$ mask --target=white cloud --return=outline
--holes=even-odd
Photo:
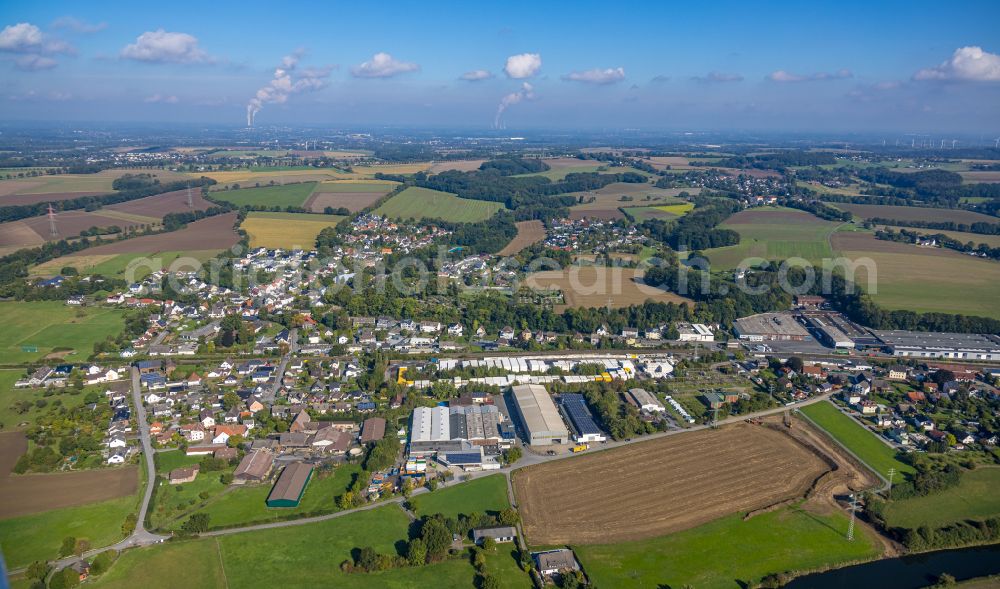
[[[75,54],[75,49],[67,43],[59,39],[43,33],[37,26],[29,23],[20,23],[13,25],[7,25],[0,33],[0,51],[16,53],[53,54]]]
[[[155,104],[156,103],[175,104],[179,102],[178,96],[172,95],[162,95],[158,93],[147,97],[144,100],[145,103]]]
[[[15,67],[23,71],[40,71],[50,69],[57,67],[58,62],[53,58],[35,54],[29,54],[18,57],[15,61]]]
[[[397,60],[387,53],[383,52],[379,52],[374,55],[371,60],[362,63],[351,70],[352,75],[359,78],[387,78],[402,74],[419,70],[420,66],[414,63]]]
[[[744,79],[742,75],[738,74],[733,74],[713,71],[703,76],[696,76],[692,77],[692,80],[703,83],[720,83],[739,82]]]
[[[508,57],[504,69],[507,76],[513,79],[522,79],[531,77],[535,75],[541,67],[542,63],[540,54],[534,53],[523,53]]]
[[[162,29],[154,31],[147,31],[137,37],[136,42],[125,46],[120,53],[122,58],[151,63],[175,63],[186,64],[211,62],[212,58],[199,47],[198,39],[190,34],[178,32],[168,32]]]
[[[460,77],[461,80],[470,81],[480,81],[493,78],[494,76],[489,70],[478,69],[480,70],[474,70],[463,73]]]
[[[564,75],[563,79],[569,81],[574,81],[591,84],[602,85],[612,84],[624,80],[625,74],[623,67],[618,68],[594,69],[583,71],[577,71]]]
[[[98,32],[107,28],[108,24],[105,22],[94,23],[92,24],[72,16],[63,16],[52,22],[52,28],[63,29],[69,30],[78,33],[84,33],[86,34]]]
[[[988,52],[977,46],[967,46],[956,49],[950,58],[936,67],[921,69],[912,76],[916,80],[995,81],[1000,81],[1000,55]]]
[[[835,72],[821,72],[810,74],[796,74],[783,70],[778,70],[766,76],[767,80],[780,83],[787,83],[830,80],[848,79],[853,77],[853,73],[849,70],[845,69],[841,69]]]

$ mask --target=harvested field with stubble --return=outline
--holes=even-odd
[[[581,307],[607,307],[618,308],[641,304],[649,299],[662,303],[693,303],[689,298],[642,283],[643,270],[630,268],[594,266],[572,266],[566,269],[536,272],[527,276],[523,283],[530,288],[544,290],[557,289],[563,292],[565,305],[557,306],[556,311],[560,312],[566,308]]]
[[[200,188],[191,188],[191,198],[193,207],[187,207],[187,189],[180,190],[156,195],[127,202],[111,205],[103,208],[102,211],[116,211],[122,213],[160,219],[168,213],[179,213],[197,210],[204,210],[216,205],[203,198]]]
[[[855,216],[862,219],[875,218],[882,218],[906,221],[951,222],[969,224],[977,222],[1000,224],[1000,218],[961,209],[953,209],[922,207],[856,204],[848,203],[833,203],[836,208],[851,212]]]
[[[306,201],[304,206],[307,210],[321,214],[327,207],[338,208],[347,208],[350,212],[355,213],[371,206],[397,186],[397,183],[391,182],[361,181],[363,182],[324,182],[320,184]]]
[[[531,245],[544,239],[546,234],[544,225],[541,221],[535,220],[523,221],[515,223],[518,231],[514,239],[503,248],[498,254],[500,256],[513,256]]]
[[[432,165],[428,171],[429,173],[434,174],[452,170],[465,172],[478,170],[482,164],[488,160],[482,159],[475,159],[473,160],[458,160],[437,162]]]
[[[723,428],[676,435],[517,470],[513,482],[527,540],[531,545],[602,544],[649,538],[688,529],[732,513],[754,511],[806,495],[821,476],[833,469],[824,459],[780,430],[740,423]]]

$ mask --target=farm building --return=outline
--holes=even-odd
[[[312,473],[312,466],[301,462],[294,462],[285,467],[272,489],[266,501],[267,507],[297,507]]]
[[[386,422],[385,418],[376,417],[365,419],[362,425],[360,440],[362,444],[377,442],[383,438],[385,434]]]
[[[569,432],[559,415],[550,395],[542,385],[529,384],[512,386],[512,391],[517,411],[520,415],[529,445],[543,445],[560,444],[569,438]]]
[[[966,359],[987,360],[1000,360],[1000,338],[994,335],[933,332],[919,332],[900,330],[872,331],[883,343],[887,351],[895,356],[902,357]]]
[[[809,337],[807,330],[789,315],[782,313],[763,313],[737,319],[735,323],[735,331],[740,339],[752,341],[801,341]]]
[[[714,335],[710,328],[703,324],[695,324],[684,322],[680,322],[676,325],[679,335],[679,341],[686,342],[714,342]]]
[[[508,526],[498,526],[500,527],[482,528],[474,529],[472,532],[473,541],[477,544],[481,544],[485,539],[490,538],[499,543],[513,542],[517,535],[516,527]]]
[[[592,414],[587,406],[582,394],[564,394],[559,397],[559,405],[572,427],[575,441],[580,442],[604,442],[607,438],[594,421]]]
[[[662,413],[666,411],[665,407],[656,399],[656,397],[644,389],[640,388],[633,388],[628,391],[628,394],[637,407],[641,410],[650,413]]]
[[[193,482],[196,478],[200,470],[199,465],[192,465],[194,466],[181,467],[171,470],[168,477],[169,484],[174,485]]]
[[[234,472],[234,482],[238,483],[255,482],[260,482],[266,479],[270,474],[273,464],[273,455],[271,451],[262,448],[256,449],[245,455]]]

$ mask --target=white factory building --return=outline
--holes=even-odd
[[[679,334],[679,341],[684,342],[698,342],[709,343],[714,342],[714,335],[711,329],[707,326],[703,324],[695,324],[683,322],[679,322],[676,326]]]
[[[570,439],[570,434],[557,409],[550,395],[542,385],[528,384],[511,387],[517,411],[521,418],[528,444],[533,446],[559,444],[566,442]]]

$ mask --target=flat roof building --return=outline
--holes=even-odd
[[[897,357],[967,359],[971,360],[1000,360],[1000,338],[994,335],[934,332],[922,332],[899,330],[876,330],[872,332],[884,343],[888,352]]]
[[[644,389],[640,388],[633,388],[628,391],[628,394],[632,399],[638,408],[649,413],[661,413],[666,411],[665,407],[656,399],[656,397]]]
[[[714,335],[711,329],[707,326],[703,324],[695,324],[684,322],[680,322],[676,324],[679,335],[679,341],[686,342],[714,342]]]
[[[735,323],[735,331],[740,339],[751,341],[798,341],[805,340],[809,335],[806,329],[796,321],[790,315],[781,313],[763,313],[737,319]]]
[[[572,393],[560,395],[559,404],[564,414],[567,418],[573,429],[575,440],[579,442],[602,442],[607,439],[601,429],[597,426],[582,394]]]
[[[569,432],[559,415],[551,397],[542,385],[528,384],[512,386],[512,392],[517,410],[521,418],[529,445],[543,445],[560,444],[569,439]]]
[[[499,526],[497,527],[472,529],[472,535],[473,539],[476,544],[481,544],[485,539],[490,538],[499,543],[509,542],[513,542],[517,535],[516,527],[508,526]]]
[[[312,472],[312,466],[301,462],[294,462],[285,467],[272,489],[266,501],[267,507],[297,507],[301,499]]]
[[[827,322],[823,319],[819,317],[809,317],[807,320],[817,333],[821,342],[825,345],[835,348],[853,348],[855,344],[852,338],[850,337],[836,325]]]

